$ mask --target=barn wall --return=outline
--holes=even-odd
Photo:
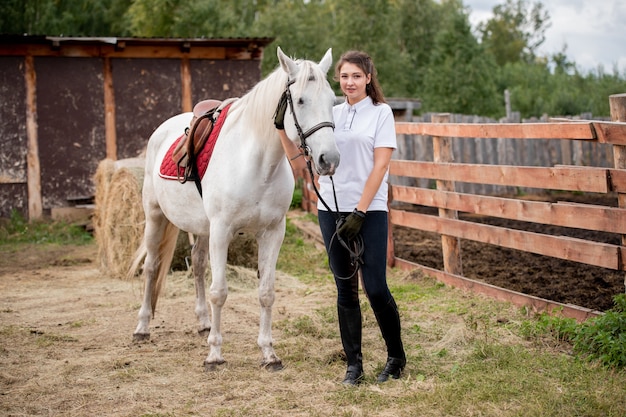
[[[9,217],[13,208],[26,217],[27,213],[27,191],[26,187],[27,181],[26,160],[27,146],[25,121],[26,115],[24,72],[24,59],[19,57],[0,57],[0,191],[0,216]]]
[[[116,116],[117,150],[119,159],[134,157],[143,151],[150,135],[161,122],[181,111],[181,92],[180,61],[171,59],[112,59],[113,82],[116,105]]]
[[[99,162],[105,158],[122,159],[134,157],[142,153],[153,130],[166,119],[190,108],[193,103],[206,98],[223,99],[242,96],[261,79],[260,64],[264,47],[273,40],[268,38],[207,40],[199,39],[77,38],[65,38],[0,36],[0,217],[9,217],[14,210],[26,217],[34,218],[48,215],[53,208],[66,207],[90,201],[95,192],[93,178]]]
[[[38,146],[40,156],[42,201],[44,208],[61,207],[68,205],[68,199],[89,198],[94,192],[92,177],[100,160],[105,158],[104,104],[101,72],[102,64],[100,59],[62,57],[35,57],[37,100]]]

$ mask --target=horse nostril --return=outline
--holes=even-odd
[[[325,157],[323,153],[319,158],[319,166],[322,167],[326,167],[328,164],[325,159]]]

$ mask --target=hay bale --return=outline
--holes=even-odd
[[[95,197],[94,201],[95,205],[92,221],[93,222],[94,234],[98,247],[101,247],[104,242],[102,242],[104,222],[104,211],[106,198],[112,176],[115,170],[115,161],[108,159],[104,159],[99,164],[94,176],[95,192]]]
[[[256,270],[258,267],[258,247],[255,237],[248,234],[239,234],[241,235],[236,235],[229,246],[227,258],[227,264],[235,266],[240,266]]]
[[[99,211],[103,217],[98,237],[100,265],[105,272],[111,276],[124,277],[130,266],[135,251],[141,243],[144,231],[145,217],[143,212],[141,191],[143,183],[144,171],[143,167],[122,167],[115,170],[111,177],[103,206]]]

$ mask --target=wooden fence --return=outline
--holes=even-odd
[[[393,240],[390,235],[389,264],[404,268],[417,268],[447,284],[468,289],[519,305],[526,305],[537,311],[551,311],[557,307],[564,315],[581,320],[598,313],[588,309],[558,303],[521,294],[463,277],[460,240],[465,239],[626,272],[626,93],[610,97],[612,121],[583,121],[540,123],[450,123],[448,114],[435,115],[430,123],[396,122],[397,134],[428,136],[432,138],[432,161],[392,160],[390,170],[391,177],[428,180],[428,187],[390,184],[390,224],[441,234],[444,270],[437,270],[395,256],[393,252]],[[613,167],[559,165],[546,167],[455,162],[450,138],[472,138],[476,141],[505,138],[527,141],[538,140],[591,142],[611,146]],[[613,207],[574,203],[555,203],[483,194],[459,192],[456,186],[461,183],[480,184],[510,187],[606,194],[616,194],[619,207]],[[613,233],[622,235],[621,244],[616,245],[562,236],[555,236],[459,220],[459,212],[520,221]],[[398,208],[396,202],[436,208],[439,215],[429,215]],[[304,187],[305,200],[312,200],[303,208],[314,212],[311,184]]]

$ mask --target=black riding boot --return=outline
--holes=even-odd
[[[350,309],[337,305],[340,331],[343,346],[347,361],[347,370],[342,384],[353,385],[358,385],[363,378],[363,371],[361,345],[362,335],[362,321],[360,308]]]
[[[385,382],[390,377],[398,380],[406,364],[406,358],[401,337],[401,328],[398,310],[394,299],[392,298],[384,309],[374,312],[376,318],[387,347],[388,356],[385,367],[376,380],[379,382]]]

